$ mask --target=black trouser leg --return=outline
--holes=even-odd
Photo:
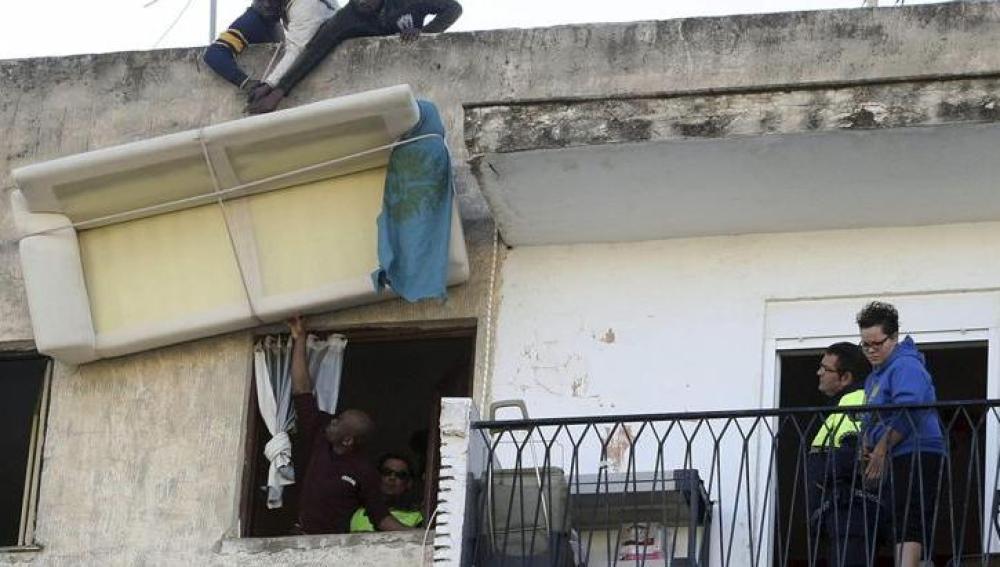
[[[832,510],[824,523],[827,548],[827,559],[830,567],[866,567],[876,545],[875,536],[873,532],[866,534],[865,502],[856,500],[850,509],[844,507],[836,510],[836,519]]]
[[[378,30],[368,21],[358,16],[356,12],[348,5],[336,12],[331,18],[324,22],[291,67],[284,75],[277,85],[286,95],[334,49],[342,42],[350,38],[378,35]]]

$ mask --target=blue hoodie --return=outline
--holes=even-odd
[[[927,404],[936,402],[936,395],[932,379],[925,366],[924,356],[920,353],[911,337],[907,336],[903,341],[899,342],[887,360],[870,373],[865,382],[866,404],[871,405],[908,404]],[[885,411],[876,416],[874,412],[865,415],[863,426],[867,443],[872,447],[883,437],[889,427],[902,434],[904,438],[892,448],[892,456],[921,452],[945,454],[945,447],[939,418],[935,410]]]

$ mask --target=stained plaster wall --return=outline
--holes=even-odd
[[[1000,289],[1000,223],[967,224],[765,235],[730,236],[647,242],[514,248],[503,265],[504,291],[498,321],[492,394],[496,399],[528,397],[534,416],[598,415],[774,407],[773,392],[762,391],[766,303],[771,300],[857,296],[860,308],[864,298],[898,294]]]
[[[319,317],[314,324],[332,327],[429,321],[439,325],[470,318],[485,328],[493,233],[488,212],[466,167],[462,105],[533,99],[728,92],[786,85],[952,74],[989,75],[1000,69],[1000,56],[992,42],[1000,28],[1000,9],[992,3],[790,14],[448,34],[403,47],[396,39],[355,40],[336,52],[292,95],[290,105],[406,81],[441,106],[455,157],[459,190],[472,261],[473,281],[454,291],[448,303],[411,306],[392,301]],[[76,368],[56,364],[38,511],[37,536],[43,552],[0,555],[0,563],[144,565],[271,563],[314,564],[349,559],[353,564],[412,565],[421,551],[416,540],[393,540],[394,547],[337,545],[297,550],[222,553],[221,539],[234,532],[248,382],[251,332],[212,338]],[[688,278],[734,259],[761,256],[776,268],[787,268],[796,246],[791,237],[775,236],[736,241],[719,240],[513,251],[505,266],[495,388],[488,388],[484,332],[478,336],[477,397],[532,392],[531,362],[521,349],[553,349],[544,355],[557,361],[583,352],[616,349],[605,368],[620,367],[623,360],[676,335],[680,328],[650,326],[670,314],[655,280],[677,277],[656,261],[639,273],[649,280],[619,276],[654,256],[674,256]],[[240,117],[242,98],[203,67],[196,48],[0,62],[1,186],[10,189],[12,167]],[[0,206],[0,343],[9,347],[30,343],[31,333],[5,195]],[[735,340],[755,338],[742,326],[755,320],[759,297],[774,283],[768,280],[742,291],[722,287],[718,319]],[[998,230],[992,227],[953,227],[919,235],[940,249],[942,242],[983,243]],[[600,403],[579,401],[560,375],[540,377],[557,398],[569,392],[573,410],[602,411]],[[271,50],[261,47],[244,56],[250,67],[263,70]],[[595,383],[579,391],[599,393],[627,401],[629,395]],[[694,378],[709,374],[695,357],[681,358]],[[972,285],[996,279],[985,268],[968,276]],[[583,256],[599,260],[600,274],[577,264]],[[852,286],[869,291],[887,284],[863,280]],[[907,272],[917,272],[912,254],[899,260]],[[556,413],[543,394],[538,413]],[[738,351],[733,360],[754,360],[754,353]],[[785,243],[770,257],[770,237]],[[749,278],[761,271],[744,261]],[[942,261],[960,261],[941,250]],[[683,404],[700,406],[697,394]]]

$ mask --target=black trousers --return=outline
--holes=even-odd
[[[824,518],[822,543],[825,547],[828,567],[865,567],[871,564],[869,560],[876,557],[878,541],[876,522],[878,511],[878,504],[861,498],[855,497],[833,509],[828,510]]]
[[[809,530],[812,535],[811,545],[818,545],[817,552],[826,558],[828,567],[867,567],[875,556],[879,540],[880,502],[877,494],[865,491],[860,476],[860,467],[855,446],[846,446],[838,448],[811,452],[807,458],[807,485],[809,492],[807,500],[811,508]]]
[[[363,14],[356,9],[352,3],[348,3],[322,24],[293,65],[276,85],[287,94],[333,50],[342,42],[352,38],[385,35],[393,32],[384,30],[376,16]]]
[[[933,540],[933,523],[938,500],[937,496],[942,456],[936,453],[919,452],[897,456],[892,459],[891,478],[886,482],[891,504],[891,526],[896,543],[915,542],[923,544],[925,554],[929,551],[928,546]]]

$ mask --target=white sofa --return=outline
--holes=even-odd
[[[418,109],[410,88],[404,85],[336,98],[263,116],[253,117],[27,166],[12,172],[19,188],[12,192],[12,205],[32,325],[38,350],[68,363],[83,363],[282,320],[291,314],[327,311],[380,300],[393,294],[375,295],[369,275],[377,266],[376,217],[380,211],[388,148],[418,121]],[[469,265],[457,206],[452,217],[448,281],[450,286],[468,280]]]

